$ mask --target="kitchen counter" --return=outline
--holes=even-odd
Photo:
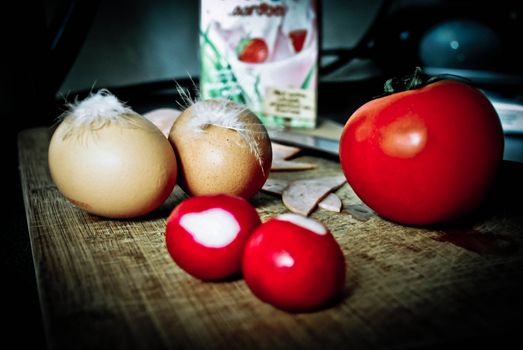
[[[328,226],[341,246],[347,262],[347,280],[343,295],[337,302],[318,312],[291,314],[276,309],[255,298],[241,278],[214,283],[201,282],[188,275],[172,262],[164,243],[165,220],[174,206],[186,197],[177,186],[165,205],[145,217],[133,220],[110,220],[90,215],[74,207],[60,194],[50,178],[47,163],[47,149],[51,130],[46,128],[23,130],[18,139],[20,169],[26,215],[47,341],[51,348],[62,349],[105,348],[120,349],[229,348],[235,349],[350,348],[362,349],[419,348],[437,348],[450,345],[503,345],[518,337],[523,319],[523,215],[521,207],[523,163],[504,162],[497,181],[482,206],[458,222],[446,225],[427,227],[409,227],[383,220],[362,204],[347,184],[337,192],[346,207],[341,214],[319,209],[311,215]],[[305,152],[298,160],[318,164],[312,171],[273,173],[273,177],[288,179],[307,178],[341,174],[339,162]],[[263,220],[286,211],[278,197],[259,192],[252,200]]]

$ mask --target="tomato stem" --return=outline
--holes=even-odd
[[[385,82],[384,86],[384,90],[385,94],[390,94],[402,91],[416,89],[426,84],[430,77],[424,73],[420,67],[416,67],[413,73],[402,77],[397,77],[389,79]]]
[[[471,81],[463,77],[455,75],[449,74],[445,74],[433,76],[424,73],[421,67],[417,66],[413,73],[402,77],[397,77],[389,79],[385,82],[384,87],[384,93],[382,96],[404,91],[406,91],[420,88],[434,82],[442,80],[457,80],[462,81],[467,83],[471,83]]]

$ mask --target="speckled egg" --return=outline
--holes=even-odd
[[[261,188],[269,175],[272,158],[272,152],[270,140],[265,128],[257,116],[245,107],[230,101],[222,100],[205,100],[194,103],[179,116],[170,131],[169,140],[173,146],[178,157],[179,173],[179,184],[189,195],[203,195],[223,193],[240,196],[247,199],[253,197]]]

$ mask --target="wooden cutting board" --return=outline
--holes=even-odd
[[[161,208],[146,217],[134,220],[111,220],[89,215],[73,206],[60,194],[50,179],[47,163],[47,150],[50,134],[48,128],[25,130],[19,136],[20,169],[29,231],[45,327],[50,347],[61,349],[125,349],[233,348],[239,349],[346,348],[353,349],[413,348],[467,343],[475,339],[504,339],[520,330],[522,322],[523,240],[521,207],[517,205],[522,191],[506,185],[509,180],[503,179],[483,207],[473,215],[454,225],[427,228],[402,226],[383,220],[364,207],[347,184],[338,191],[346,209],[341,214],[320,210],[311,215],[328,226],[341,246],[347,261],[347,283],[341,300],[327,308],[313,313],[291,314],[276,309],[255,298],[242,279],[213,283],[201,282],[186,274],[172,262],[164,243],[164,222],[174,206],[186,197],[178,187]],[[309,178],[341,174],[339,162],[302,155],[298,160],[317,164],[317,169],[300,172],[276,173],[272,176],[287,179]],[[263,220],[286,211],[278,197],[259,192],[252,200]]]

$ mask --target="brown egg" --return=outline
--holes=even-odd
[[[54,133],[49,146],[48,157],[51,176],[61,193],[75,205],[93,214],[113,218],[127,218],[143,215],[159,207],[171,193],[176,182],[177,164],[173,149],[161,131],[149,121],[141,116],[117,104],[115,99],[96,95],[94,101],[86,100],[87,106],[83,105],[64,119]],[[117,111],[124,114],[113,113],[109,118],[101,114]]]
[[[269,174],[272,158],[271,144],[266,130],[256,115],[244,107],[230,101],[222,100],[207,100],[194,103],[181,114],[173,125],[169,135],[169,140],[173,146],[178,157],[179,175],[179,184],[189,195],[201,195],[223,193],[240,196],[248,199],[252,197],[261,189]]]

